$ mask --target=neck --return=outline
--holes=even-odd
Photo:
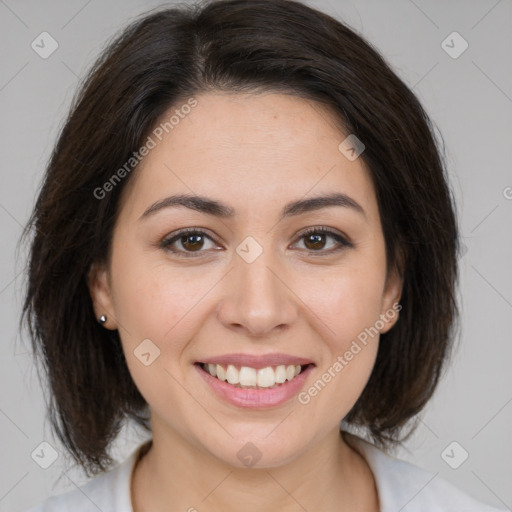
[[[231,466],[191,444],[176,433],[153,426],[153,441],[146,454],[142,456],[133,473],[132,484],[132,502],[134,512],[149,510],[156,512],[173,510],[190,511],[231,511],[258,512],[262,510],[279,510],[283,512],[302,510],[315,510],[345,512],[378,511],[377,493],[371,470],[362,456],[347,443],[337,428],[330,432],[314,449],[304,453],[282,466],[269,468],[239,468]]]

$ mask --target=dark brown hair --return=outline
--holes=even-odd
[[[86,278],[92,262],[107,262],[121,192],[134,173],[129,174],[100,200],[94,192],[111,178],[113,173],[127,162],[169,108],[192,95],[217,90],[237,92],[284,91],[328,105],[348,134],[355,134],[367,147],[361,157],[372,175],[383,227],[388,268],[399,268],[404,280],[400,317],[395,327],[381,337],[375,368],[360,398],[344,420],[349,424],[363,427],[379,446],[391,446],[403,439],[403,426],[423,408],[436,387],[452,343],[457,310],[455,299],[458,242],[455,211],[433,125],[413,93],[395,74],[375,49],[346,25],[299,2],[288,0],[227,0],[155,10],[135,21],[108,45],[80,87],[50,159],[37,201],[24,235],[33,234],[22,320],[27,323],[33,348],[49,381],[48,408],[53,429],[75,460],[90,474],[105,470],[112,463],[109,447],[127,418],[150,430],[148,407],[129,374],[117,331],[106,330],[96,322]]]

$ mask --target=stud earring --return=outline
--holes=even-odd
[[[99,323],[104,324],[106,323],[107,319],[106,315],[101,315],[99,319]]]

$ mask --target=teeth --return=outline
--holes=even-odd
[[[253,387],[268,388],[273,387],[277,384],[283,384],[286,380],[290,381],[301,372],[301,365],[278,365],[275,369],[271,366],[263,368],[257,370],[251,367],[242,366],[239,370],[236,366],[229,364],[226,369],[222,365],[208,363],[210,364],[203,364],[203,368],[211,375],[236,387]]]
[[[228,365],[226,372],[226,377],[227,381],[231,384],[238,384],[239,382],[239,373],[236,368],[232,365]]]
[[[275,385],[275,373],[272,367],[265,367],[257,371],[257,387],[270,387]]]
[[[211,375],[215,377],[217,375],[216,366],[215,364],[208,364],[208,371]]]
[[[224,381],[226,380],[226,373],[223,367],[219,365],[215,365],[216,371],[215,369],[216,375],[216,377],[221,380]]]
[[[286,380],[286,368],[284,365],[277,366],[275,372],[275,382],[278,383],[284,383]]]
[[[244,386],[256,386],[257,380],[257,373],[254,368],[246,367],[241,367],[239,374],[239,383]]]

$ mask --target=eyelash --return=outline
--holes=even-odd
[[[192,258],[200,256],[200,254],[206,252],[205,250],[191,251],[184,251],[173,249],[170,247],[182,237],[188,235],[200,235],[205,237],[216,243],[215,240],[204,231],[194,228],[186,228],[179,231],[171,236],[166,238],[160,243],[160,247],[177,255],[184,258]],[[319,250],[317,251],[305,249],[313,255],[318,256],[329,255],[348,247],[354,247],[346,238],[326,227],[312,227],[301,233],[299,237],[299,241],[311,234],[321,234],[328,235],[337,241],[338,247],[327,250]]]

